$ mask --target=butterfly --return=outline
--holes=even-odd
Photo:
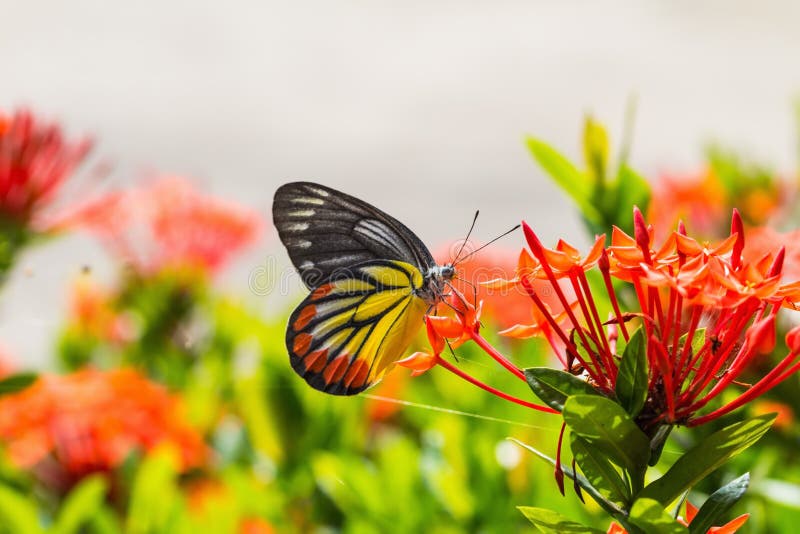
[[[323,185],[307,182],[296,182],[283,185],[276,191],[273,204],[273,221],[292,262],[310,293],[290,315],[286,333],[286,344],[292,368],[313,388],[333,395],[353,395],[365,390],[379,381],[394,362],[400,359],[423,323],[424,315],[445,297],[455,274],[454,263],[438,265],[424,243],[402,223],[368,203]]]

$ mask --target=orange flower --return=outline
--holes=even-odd
[[[118,466],[135,450],[147,451],[162,443],[170,443],[180,450],[183,470],[202,465],[208,452],[202,438],[180,415],[180,400],[132,369],[119,369],[106,372],[89,369],[66,375],[47,375],[23,392],[0,399],[0,441],[5,442],[11,461],[23,468],[36,468],[39,475],[50,483],[68,488],[76,481],[90,473],[111,470]]]
[[[174,176],[163,176],[146,186],[125,192],[113,192],[86,205],[65,220],[64,224],[84,227],[100,236],[115,255],[130,263],[139,273],[150,274],[166,269],[197,269],[214,274],[236,253],[255,239],[261,225],[259,218],[251,211],[200,193],[185,179]]]
[[[239,534],[274,534],[275,530],[266,520],[259,518],[247,518],[242,520],[239,526]]]
[[[781,233],[768,226],[760,226],[746,229],[747,245],[744,250],[744,256],[746,260],[754,263],[759,261],[764,257],[784,246],[786,250],[786,259],[782,274],[782,280],[787,283],[800,281],[800,230]]]
[[[615,227],[610,248],[592,252],[589,256],[598,256],[597,263],[613,312],[611,320],[603,322],[598,312],[593,289],[585,278],[583,269],[570,268],[570,279],[578,305],[570,306],[559,285],[563,259],[544,248],[531,228],[523,222],[523,229],[531,251],[561,301],[572,329],[567,331],[560,323],[565,317],[554,314],[522,278],[537,312],[534,326],[512,330],[518,334],[543,334],[568,371],[580,370],[595,387],[610,394],[615,391],[619,362],[615,349],[618,332],[628,341],[633,333],[627,322],[638,319],[641,323],[652,389],[648,396],[649,408],[642,411],[638,422],[643,428],[666,424],[699,425],[726,414],[761,395],[800,369],[800,335],[793,331],[787,336],[788,354],[771,370],[738,396],[714,411],[701,415],[697,413],[725,390],[737,384],[736,380],[748,365],[775,346],[775,318],[781,306],[792,306],[800,294],[800,285],[779,285],[785,257],[784,249],[774,250],[755,263],[744,261],[741,254],[745,246],[743,226],[739,213],[734,210],[729,237],[717,245],[709,245],[688,237],[682,224],[657,248],[653,243],[654,227],[648,226],[639,210],[634,208],[634,237]],[[632,309],[622,311],[613,278],[629,283],[637,301]],[[681,342],[698,336],[703,346]],[[549,265],[555,256],[556,266]]]
[[[695,232],[706,237],[717,237],[729,210],[727,206],[726,193],[718,177],[709,170],[695,175],[683,176],[670,175],[662,177],[660,181],[655,184],[651,202],[648,211],[648,217],[655,227],[662,229],[674,227],[681,219]]]
[[[45,124],[25,109],[8,116],[0,109],[0,218],[26,225],[30,224],[40,230],[49,228],[41,211],[52,202],[61,187],[88,154],[91,144],[86,138],[71,143],[64,140],[60,127],[56,124]]]

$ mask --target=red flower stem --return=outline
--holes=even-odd
[[[591,299],[591,292],[583,290],[574,272],[570,272],[569,278],[575,293],[578,297],[578,301],[586,324],[589,328],[587,332],[584,328],[578,328],[579,334],[584,331],[584,335],[588,334],[588,338],[592,341],[592,345],[584,344],[598,369],[602,369],[604,367],[609,370],[609,373],[613,373],[614,366],[608,354],[608,345],[602,330],[598,331],[586,301]],[[608,381],[611,387],[614,383],[612,374]],[[600,340],[604,341],[602,347]]]
[[[800,369],[800,362],[796,362],[788,369],[787,369],[798,356],[796,353],[790,354],[785,359],[760,380],[735,400],[712,412],[688,422],[686,426],[697,426],[722,416],[763,394],[796,372]]]
[[[658,324],[663,328],[665,322],[664,313],[662,307],[659,293],[657,288],[652,287],[648,287],[648,294],[650,305],[650,311],[649,315],[652,317],[657,318]]]
[[[604,382],[599,379],[597,371],[587,362],[582,357],[572,341],[563,331],[557,323],[528,280],[522,277],[521,282],[529,296],[539,308],[545,318],[565,344],[567,351],[584,367],[595,382],[600,383]]]
[[[569,276],[570,282],[575,293],[585,322],[588,327],[588,332],[595,346],[599,346],[598,334],[591,316],[586,302],[587,298],[592,293],[584,293],[574,273],[570,271]]]
[[[738,336],[731,333],[743,331],[753,312],[751,307],[750,311],[746,313],[745,308],[737,308],[732,320],[736,320],[732,330],[728,330],[729,334],[719,351],[710,358],[704,358],[703,363],[695,378],[693,386],[694,396],[705,390],[729,358],[730,353],[738,341]],[[739,372],[730,372],[734,369],[730,367],[708,394],[704,396],[703,404],[707,403],[710,396],[714,396],[728,385],[738,376]],[[747,350],[747,346],[742,346],[734,358],[734,362],[750,359],[753,355],[751,350]]]
[[[587,349],[590,347],[582,328],[579,327],[580,324],[572,310],[560,286],[546,255],[544,251],[544,247],[535,232],[523,221],[522,224],[524,234],[533,255],[539,262],[559,300],[578,334]],[[525,278],[522,278],[523,285],[530,296],[532,288]],[[544,315],[549,315],[546,309],[542,309]],[[580,292],[577,298],[581,298]],[[585,363],[581,363],[586,367]]]
[[[683,296],[676,291],[677,295],[673,321],[673,334],[672,351],[671,355],[674,362],[676,363],[680,363],[678,356],[681,333],[683,305]],[[681,374],[682,368],[678,365],[673,366],[673,373]],[[689,345],[691,348],[691,343],[693,336],[687,335],[685,344]]]
[[[553,333],[552,328],[549,328],[549,325],[547,325],[541,329],[549,344],[551,349],[565,369],[569,366],[563,349],[557,342]]]
[[[687,333],[687,340],[683,348],[681,356],[679,361],[678,368],[680,372],[678,379],[678,383],[683,383],[686,379],[691,369],[691,365],[687,365],[692,348],[691,342],[694,337],[703,310],[703,306],[692,305],[692,315]],[[710,339],[707,339],[703,347],[710,346]]]
[[[506,358],[505,356],[500,353],[477,332],[472,331],[470,334],[471,339],[489,355],[509,371],[523,381],[527,382],[523,372]]]
[[[440,357],[437,357],[437,363],[460,378],[474,385],[503,399],[525,407],[544,412],[556,414],[560,412],[549,407],[529,402],[507,394],[482,382],[456,367]]]
[[[653,347],[661,374],[664,382],[664,389],[666,394],[668,413],[671,421],[675,421],[675,401],[673,387],[673,371],[670,365],[670,358],[666,350],[663,345],[655,336],[651,336],[650,341],[650,346]]]
[[[620,329],[626,342],[629,341],[630,337],[625,324],[622,318],[622,313],[613,287],[613,283],[610,276],[609,270],[601,267],[601,271],[605,287]]]
[[[594,322],[597,328],[599,338],[602,342],[605,350],[608,368],[609,371],[612,375],[612,383],[616,383],[616,366],[613,361],[612,352],[607,338],[604,334],[603,326],[594,300],[592,296],[590,285],[582,268],[579,273],[580,275],[580,283],[583,290],[584,294],[588,296],[588,300]]]

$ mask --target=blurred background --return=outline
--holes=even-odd
[[[587,220],[538,165],[524,142],[528,134],[545,141],[583,169],[584,121],[589,114],[607,126],[614,159],[628,131],[631,166],[653,184],[653,199],[664,205],[700,198],[703,219],[702,190],[657,189],[660,177],[711,177],[729,188],[715,197],[714,230],[728,231],[730,208],[746,197],[767,218],[797,227],[796,195],[799,153],[797,99],[800,89],[800,5],[793,1],[741,2],[257,2],[5,2],[0,40],[0,110],[30,107],[41,121],[58,121],[70,142],[90,135],[96,145],[54,201],[68,207],[96,197],[107,200],[68,230],[94,226],[94,232],[73,231],[15,248],[0,302],[0,364],[55,372],[0,406],[0,518],[43,523],[53,532],[129,533],[194,532],[198,528],[237,533],[302,532],[470,531],[509,532],[527,524],[514,505],[550,506],[605,529],[595,507],[555,493],[551,470],[505,440],[511,435],[553,454],[560,421],[491,398],[437,370],[410,381],[405,368],[371,393],[413,403],[406,406],[368,398],[336,399],[309,389],[289,368],[283,343],[285,317],[304,292],[271,225],[272,194],[282,182],[312,179],[367,200],[408,224],[434,250],[445,250],[466,233],[475,210],[481,209],[474,240],[487,241],[525,218],[548,244],[560,237],[584,248],[607,221]],[[755,515],[751,527],[789,525],[800,507],[798,434],[788,407],[788,420],[759,458],[761,478],[743,508]],[[134,191],[127,200],[152,206],[166,236],[148,236],[158,252],[179,257],[186,242],[208,253],[202,266],[164,262],[156,269],[130,262],[96,235],[120,236],[128,229],[112,192]],[[458,364],[493,384],[530,399],[530,390],[466,345]],[[539,343],[490,339],[524,366],[546,364],[550,354]],[[514,233],[476,262],[512,269],[523,238]],[[529,316],[528,300],[520,307],[498,302],[485,330],[497,332],[493,319],[520,322]],[[106,433],[88,448],[102,459],[65,447],[85,425]],[[750,469],[751,455],[698,491]],[[777,396],[781,406],[800,407],[794,382]],[[188,177],[148,189],[140,184],[166,173]],[[708,144],[719,143],[736,151],[709,163]],[[139,435],[153,427],[182,453],[158,452],[161,436]],[[672,459],[695,438],[681,434],[663,458]],[[37,450],[27,439],[54,441]],[[612,215],[629,220],[630,208]]]
[[[582,118],[589,111],[608,125],[613,141],[620,142],[627,102],[633,94],[638,99],[631,162],[645,176],[696,169],[703,159],[702,144],[715,138],[783,169],[794,168],[797,153],[791,105],[800,85],[800,41],[796,29],[800,6],[790,0],[759,2],[415,2],[225,2],[170,3],[146,1],[123,5],[81,0],[74,2],[6,2],[0,39],[0,102],[7,108],[25,104],[64,124],[69,135],[89,134],[98,141],[94,154],[114,169],[107,181],[133,181],[153,170],[193,176],[209,191],[246,204],[268,219],[272,195],[279,183],[301,179],[316,180],[367,199],[407,223],[432,247],[462,237],[476,208],[482,211],[476,238],[486,240],[525,218],[549,241],[561,235],[580,243],[583,238],[575,209],[533,162],[522,141],[525,133],[542,137],[571,157],[579,155]],[[74,236],[26,255],[0,307],[0,340],[29,361],[45,362],[46,332],[55,330],[65,282],[87,264],[103,273],[103,255],[87,240]],[[246,294],[248,273],[274,254],[287,267],[273,230],[267,229],[264,239],[223,276],[226,286]],[[274,295],[254,297],[255,304],[267,311],[275,307]],[[520,236],[503,241],[510,248],[517,248]]]

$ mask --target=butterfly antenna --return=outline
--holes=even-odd
[[[479,210],[476,210],[471,225],[467,234],[463,241],[459,250],[452,262],[454,265],[458,260],[465,247],[474,228],[479,214]]]
[[[519,224],[514,227],[510,229],[502,234],[494,238],[488,242],[468,254],[463,258],[459,261],[464,261],[481,250],[492,244],[500,239],[513,232],[520,228],[522,226]],[[455,265],[455,262],[452,263]]]

